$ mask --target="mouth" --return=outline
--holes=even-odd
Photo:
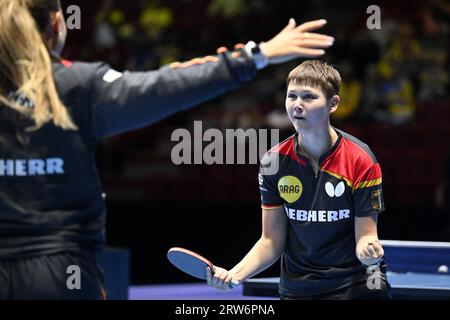
[[[305,120],[305,117],[299,116],[294,116],[294,119],[301,120]]]

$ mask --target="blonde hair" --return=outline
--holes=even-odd
[[[287,84],[288,86],[291,82],[300,85],[307,85],[320,88],[328,99],[330,99],[335,95],[339,94],[341,79],[339,72],[332,66],[320,60],[306,60],[290,72],[287,79]]]
[[[38,130],[48,122],[52,121],[54,125],[67,130],[77,130],[76,126],[72,120],[65,106],[59,98],[54,80],[51,60],[49,51],[42,37],[45,27],[43,21],[49,23],[51,11],[58,11],[60,7],[59,0],[0,0],[0,103],[28,117],[34,121],[34,126],[26,129],[28,131]],[[17,97],[28,100],[28,107],[19,101]],[[35,108],[30,108],[31,103]]]

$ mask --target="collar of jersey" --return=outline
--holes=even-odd
[[[320,157],[319,162],[319,168],[321,168],[322,163],[330,156],[332,155],[339,146],[341,142],[342,138],[342,134],[337,129],[333,127],[338,136],[338,138],[334,145],[326,152]],[[303,160],[309,165],[311,165],[309,158],[306,157],[299,152],[298,137],[298,133],[297,131],[294,135],[294,149],[295,153],[299,158]]]

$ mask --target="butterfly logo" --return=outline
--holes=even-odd
[[[345,191],[345,185],[343,181],[340,181],[334,188],[334,186],[331,182],[327,182],[325,185],[325,190],[329,197],[338,197],[342,196]]]

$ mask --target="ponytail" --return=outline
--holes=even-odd
[[[52,121],[54,125],[67,130],[76,130],[77,128],[59,97],[56,88],[53,75],[52,64],[48,49],[45,44],[41,34],[50,21],[50,11],[59,11],[59,0],[0,0],[0,103],[28,117],[33,120],[35,126],[27,128],[27,132],[39,129],[48,122]]]

